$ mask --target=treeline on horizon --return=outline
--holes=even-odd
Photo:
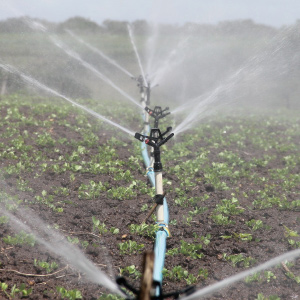
[[[127,24],[130,24],[134,30],[135,34],[150,34],[154,24],[151,23],[144,20],[137,20],[133,22],[106,20],[101,24],[95,22],[85,18],[76,16],[69,19],[63,22],[59,23],[50,22],[45,20],[25,17],[11,18],[1,21],[0,22],[0,33],[20,33],[31,32],[32,30],[27,24],[27,19],[33,20],[45,25],[50,30],[57,33],[62,33],[66,29],[99,33],[122,34],[127,34]],[[160,32],[168,34],[184,32],[192,27],[194,34],[207,35],[232,34],[253,34],[258,35],[273,34],[279,30],[279,29],[266,25],[256,23],[249,19],[242,20],[224,21],[217,24],[205,24],[189,22],[182,25],[170,24],[159,24],[160,28]]]
[[[224,89],[225,94],[220,95],[221,100],[230,99],[255,107],[284,107],[291,110],[300,109],[299,87],[300,69],[300,20],[291,26],[278,28],[255,23],[251,20],[241,20],[221,22],[215,25],[191,23],[181,25],[171,24],[159,24],[159,30],[156,25],[142,20],[130,22],[145,69],[150,65],[149,73],[171,66],[170,71],[160,78],[159,83],[160,87],[157,96],[158,101],[170,101],[174,103],[213,91],[219,86],[228,84],[228,89]],[[60,23],[53,23],[43,20],[20,17],[0,21],[0,35],[1,63],[11,64],[41,82],[67,96],[77,98],[118,99],[122,97],[112,88],[55,45],[49,38],[49,33],[59,37],[68,47],[78,53],[82,59],[86,61],[116,83],[120,88],[133,95],[137,92],[131,79],[119,72],[109,63],[69,35],[66,30],[70,30],[78,36],[103,52],[133,74],[139,75],[137,63],[128,34],[128,22],[122,21],[106,20],[100,25],[83,17],[74,17]],[[18,74],[11,74],[0,68],[0,95],[23,92],[36,93],[34,89],[24,83]],[[46,34],[29,26],[34,21],[47,27]],[[151,37],[157,37],[155,46],[149,43]],[[188,35],[189,41],[185,47],[183,42]],[[176,48],[176,58],[171,55]],[[232,81],[227,80],[233,77]]]

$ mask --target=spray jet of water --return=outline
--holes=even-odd
[[[17,217],[7,211],[3,206],[1,212],[7,216],[8,216],[10,221],[14,226],[34,235],[36,240],[52,252],[58,255],[81,272],[85,273],[89,280],[106,288],[112,292],[124,297],[125,296],[120,290],[117,284],[108,277],[104,272],[99,269],[87,258],[84,255],[76,246],[67,242],[63,236],[51,229],[39,218],[28,209],[26,209],[26,213],[22,213],[20,217]],[[46,236],[51,242],[46,241],[46,239],[41,237],[41,235]],[[20,215],[20,210],[16,212]]]
[[[199,102],[199,99],[203,98],[201,96],[196,98],[192,100],[192,103],[198,102],[196,103],[198,104],[193,106],[190,102],[190,105],[194,108],[181,123],[175,128],[174,133],[178,134],[186,130],[191,127],[194,123],[200,121],[200,119],[204,117],[204,112],[208,110],[209,106],[210,108],[213,103],[215,103],[218,98],[218,94],[219,95],[227,90],[232,86],[233,86],[235,82],[234,81],[229,85],[225,85],[227,84],[218,87],[208,96],[203,100]],[[176,110],[172,111],[172,113],[174,113],[178,112],[177,108]],[[222,105],[226,105],[227,102],[223,102]]]
[[[247,60],[243,66],[234,73],[221,84],[211,92],[189,100],[183,105],[172,111],[173,115],[192,106],[192,110],[180,124],[175,128],[174,133],[180,133],[190,128],[195,122],[199,121],[204,117],[203,113],[211,108],[211,104],[214,104],[214,108],[224,106],[234,102],[237,100],[236,95],[229,95],[232,97],[228,97],[229,93],[233,91],[236,86],[244,80],[250,81],[258,77],[264,71],[263,64],[267,59],[276,59],[276,55],[288,44],[287,39],[289,32],[294,29],[289,28],[274,37],[270,43],[268,48],[260,54],[254,56]],[[288,71],[288,68],[282,68],[281,73]],[[222,96],[224,96],[222,102],[216,103]],[[203,100],[199,102],[202,98]]]
[[[182,55],[180,59],[175,59],[179,52],[179,51],[184,49],[187,45],[187,43],[190,38],[188,35],[187,37],[180,41],[175,49],[172,50],[168,56],[161,65],[158,70],[151,74],[151,76],[152,84],[155,85],[159,83],[169,70],[176,65],[179,65],[184,59],[184,55]]]
[[[123,72],[130,77],[131,77],[135,76],[121,66],[114,60],[107,56],[100,50],[89,44],[85,41],[80,38],[76,35],[70,30],[65,30],[68,34],[91,50],[99,55],[111,64],[118,68],[119,70]]]
[[[0,63],[0,68],[1,68],[10,73],[19,75],[24,81],[28,83],[49,93],[59,97],[67,101],[73,105],[84,111],[97,118],[111,125],[120,129],[131,136],[134,136],[135,132],[128,129],[114,122],[86,107],[76,102],[70,98],[60,93],[45,85],[33,78],[25,74],[13,67],[7,64],[4,64]]]
[[[53,43],[62,50],[68,55],[78,61],[85,67],[91,71],[99,78],[105,82],[116,90],[123,96],[130,101],[141,108],[143,108],[137,101],[125,92],[108,78],[106,76],[96,69],[91,65],[83,60],[77,53],[67,48],[56,36],[53,35],[49,36],[49,37],[52,42]],[[29,27],[33,29],[42,31],[43,32],[48,32],[48,29],[43,25],[36,21],[32,21],[31,19],[27,18],[25,18],[26,21]]]
[[[152,74],[152,68],[153,62],[156,52],[157,48],[156,46],[158,42],[159,31],[159,27],[157,22],[155,22],[152,26],[152,32],[149,37],[146,44],[147,45],[146,49],[147,53],[146,58],[147,56],[147,61],[146,70],[148,74]]]
[[[78,61],[85,67],[91,71],[99,78],[108,84],[116,90],[123,96],[130,101],[141,108],[143,107],[140,104],[120,88],[108,78],[103,74],[81,58],[77,53],[67,48],[57,37],[51,35],[50,39],[55,45],[61,49],[68,55]]]
[[[207,287],[195,292],[191,295],[180,299],[183,300],[197,300],[201,297],[209,296],[210,295],[227,286],[232,285],[232,284],[241,280],[248,276],[253,275],[253,274],[267,269],[275,266],[283,261],[290,260],[291,260],[300,256],[300,249],[298,249],[283,254],[272,259],[260,265],[249,270],[244,271],[237,274],[229,277],[219,282]]]
[[[145,86],[148,87],[148,83],[146,79],[145,75],[141,62],[136,46],[134,40],[132,30],[129,24],[127,24],[127,26],[129,34],[130,40],[131,42],[136,56],[143,79]]]

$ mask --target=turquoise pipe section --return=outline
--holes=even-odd
[[[153,280],[157,281],[161,283],[162,283],[162,271],[164,266],[166,247],[166,240],[168,235],[167,235],[166,231],[162,230],[164,231],[159,230],[156,234],[156,237],[154,249],[155,259],[153,275]]]

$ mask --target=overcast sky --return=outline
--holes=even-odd
[[[88,18],[101,24],[105,19],[133,21],[138,19],[153,20],[161,22],[182,24],[186,22],[215,23],[226,20],[247,19],[251,19],[256,22],[278,27],[285,25],[293,24],[298,19],[300,19],[300,0],[0,0],[0,20],[23,15],[45,19],[50,21],[59,22],[63,21],[71,17],[80,16]]]

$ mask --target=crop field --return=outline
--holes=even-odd
[[[153,248],[156,227],[153,216],[145,224],[141,224],[152,206],[154,193],[145,175],[139,142],[64,102],[59,99],[15,94],[1,97],[0,104],[0,124],[1,202],[9,213],[0,215],[0,295],[5,298],[54,299],[119,299],[98,286],[86,280],[84,274],[75,269],[58,256],[47,250],[41,242],[20,226],[13,226],[11,222],[15,215],[24,220],[33,211],[33,219],[37,216],[36,229],[44,239],[49,239],[42,228],[50,228],[65,238],[73,247],[77,247],[97,266],[112,277],[119,275],[125,276],[137,289],[141,276],[142,253]],[[163,286],[164,293],[193,285],[202,288],[264,262],[276,256],[300,247],[300,155],[300,120],[297,114],[284,115],[274,114],[273,116],[223,117],[214,116],[175,138],[165,145],[161,155],[164,168],[164,183],[170,211],[170,228],[171,236],[167,241]],[[297,299],[300,295],[300,260],[296,259],[252,275],[211,295],[209,299]],[[110,108],[124,125],[141,132],[141,117],[137,110],[117,102],[109,105],[86,99],[85,104],[106,114]],[[171,115],[161,124],[162,128],[174,122]],[[48,241],[54,245],[60,244],[60,239]]]
[[[0,21],[0,299],[86,299],[119,300],[125,295],[117,283],[119,277],[125,278],[136,290],[140,289],[144,272],[142,264],[144,254],[154,250],[156,257],[153,275],[159,259],[165,266],[158,264],[159,275],[163,274],[162,293],[166,299],[173,299],[170,293],[178,292],[182,300],[202,299],[198,293],[208,288],[212,290],[206,299],[231,299],[271,300],[300,298],[300,116],[299,109],[300,47],[299,22],[289,27],[275,28],[245,20],[210,25],[188,23],[183,25],[151,24],[143,20],[130,23],[107,20],[101,25],[78,16],[61,23],[52,23],[42,20],[21,17]],[[143,136],[134,133],[147,135],[148,126],[164,131],[169,127],[174,137],[162,146],[163,137],[141,143]],[[172,113],[155,125],[151,116],[149,124],[144,109],[146,105],[155,112],[156,107]],[[155,164],[148,163],[149,149],[142,153],[141,149],[152,144],[155,149]],[[197,294],[187,295],[186,287],[194,287]],[[160,181],[160,156],[163,167],[163,187]],[[152,286],[153,299],[163,299]],[[150,214],[155,203],[159,205],[155,213]],[[164,197],[165,192],[169,210],[167,214]],[[165,243],[161,236],[167,237],[165,254]],[[128,299],[136,299],[129,292]]]

